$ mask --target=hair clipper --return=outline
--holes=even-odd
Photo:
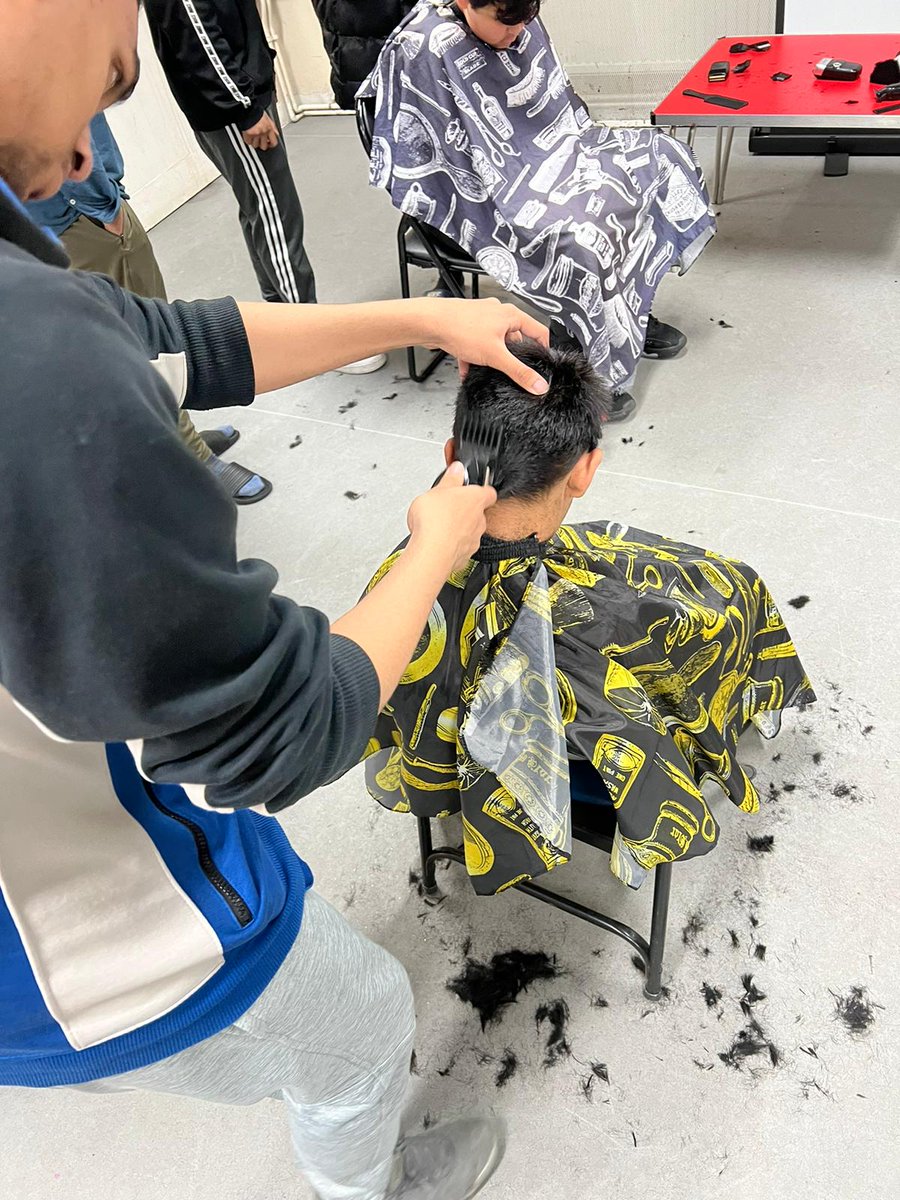
[[[464,464],[467,484],[498,487],[498,469],[503,443],[503,430],[497,422],[491,420],[482,413],[468,412],[463,418],[456,441],[456,459]]]

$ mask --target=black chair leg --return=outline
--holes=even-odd
[[[662,973],[671,886],[672,863],[663,863],[655,868],[655,881],[653,898],[649,958],[644,993],[648,999],[659,1000],[662,994]]]
[[[476,274],[472,274],[471,278],[472,282],[472,298],[476,300],[480,298],[480,277]]]
[[[445,352],[441,350],[434,352],[424,370],[420,371],[418,367],[415,347],[411,346],[407,348],[408,373],[411,379],[419,384],[425,382],[447,356]],[[411,295],[409,268],[406,252],[406,234],[409,227],[405,219],[400,222],[398,230],[398,254],[401,289],[401,294],[404,299],[409,299]]]
[[[425,895],[433,895],[437,893],[436,868],[436,862],[432,856],[434,851],[430,819],[426,817],[418,817],[417,821],[422,870],[422,882]]]
[[[398,231],[398,253],[401,289],[401,294],[404,299],[409,299],[411,294],[408,264],[406,254],[406,238],[407,226],[405,221],[401,221]]]

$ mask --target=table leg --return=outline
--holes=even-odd
[[[717,205],[724,205],[726,184],[735,131],[735,127],[728,127],[724,137],[724,149],[723,145],[723,130],[721,126],[717,131],[717,150],[716,183],[713,202]]]
[[[693,148],[695,143],[696,127],[695,125],[691,125],[688,130],[686,142],[689,147]]]

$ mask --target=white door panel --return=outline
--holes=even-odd
[[[107,116],[125,161],[125,182],[132,204],[145,227],[151,228],[217,177],[218,171],[200,149],[190,128],[173,98],[155,52],[145,18],[141,13],[140,22],[139,49],[141,61],[141,78],[133,96],[124,104],[108,111]]]

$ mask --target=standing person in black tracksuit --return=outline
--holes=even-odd
[[[241,227],[265,300],[288,303],[316,303],[316,282],[303,242],[304,224],[302,209],[287,156],[275,98],[274,53],[269,46],[255,0],[146,0],[145,8],[155,47],[174,96],[194,131],[202,149],[229,182],[238,202]],[[343,367],[342,371],[361,375],[378,369],[386,363],[386,355],[376,355]]]
[[[241,226],[265,300],[311,304],[317,300],[314,273],[303,244],[303,215],[284,145],[275,102],[274,60],[254,0],[146,0],[145,7],[155,47],[176,101],[195,132],[200,146],[231,185],[239,205]]]

